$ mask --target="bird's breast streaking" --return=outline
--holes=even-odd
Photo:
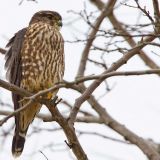
[[[64,67],[63,62],[64,57],[63,56],[60,52],[63,46],[63,39],[60,33],[56,31],[56,29],[51,26],[47,24],[39,23],[35,23],[29,26],[25,36],[22,52],[21,51],[22,57],[22,78],[21,87],[22,87],[29,90],[35,91],[45,89],[50,87],[61,80],[63,76]]]

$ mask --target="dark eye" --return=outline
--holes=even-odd
[[[49,15],[48,18],[50,20],[52,20],[52,16]]]

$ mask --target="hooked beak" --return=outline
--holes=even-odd
[[[63,25],[62,21],[58,21],[58,24],[61,28]]]

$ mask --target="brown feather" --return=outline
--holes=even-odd
[[[24,40],[24,36],[26,32],[26,27],[15,34],[15,36],[11,38],[9,42],[6,46],[6,47],[10,47],[5,56],[6,61],[5,66],[7,70],[7,77],[10,83],[14,84],[18,86],[20,86],[21,78],[21,74],[22,70],[21,65],[21,56],[20,54],[22,46]],[[15,110],[19,108],[19,104],[18,102],[20,98],[18,94],[12,93],[12,97],[14,105],[14,108]],[[16,119],[17,123],[19,122]],[[18,116],[17,114],[16,118]]]
[[[26,32],[26,28],[24,28],[16,33],[14,37],[12,37],[6,46],[6,47],[10,47],[8,51],[6,52],[5,57],[6,60],[5,67],[7,70],[7,77],[10,83],[14,84],[18,86],[20,86],[21,78],[21,74],[22,70],[21,65],[21,51],[24,39],[24,36]],[[14,143],[16,144],[18,137],[18,141],[22,142],[17,145],[23,145],[24,141],[25,141],[24,137],[17,136],[19,132],[19,112],[15,117],[15,121],[16,125],[14,138],[12,143]],[[15,110],[21,107],[19,105],[20,96],[12,92],[12,99],[14,104],[14,108]],[[14,152],[14,148],[12,145],[12,153]]]
[[[7,74],[10,82],[23,88],[32,93],[35,93],[41,90],[49,88],[58,82],[62,80],[64,72],[64,42],[59,30],[62,24],[61,20],[62,20],[61,16],[57,12],[47,11],[40,11],[35,14],[32,18],[30,22],[28,27],[16,33],[14,37],[10,40],[7,46],[11,46],[10,47],[6,55],[6,62]],[[34,103],[14,117],[15,119],[16,126],[12,144],[12,151],[13,155],[18,156],[22,153],[25,141],[25,137],[29,126],[40,109],[41,105],[37,103]],[[19,102],[22,98],[14,93],[13,96],[14,108],[17,109],[21,107],[27,103],[27,101]],[[55,96],[58,90],[45,96],[50,99],[51,95]]]

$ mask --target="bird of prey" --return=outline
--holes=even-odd
[[[47,89],[53,86],[62,80],[64,72],[64,41],[62,36],[60,32],[60,28],[62,27],[62,19],[59,13],[52,11],[39,11],[33,15],[29,23],[28,27],[24,28],[16,33],[14,37],[10,39],[9,43],[7,45],[9,48],[5,56],[6,60],[5,66],[7,70],[7,75],[9,82],[18,86],[34,94],[35,93],[41,90]],[[12,143],[12,153],[14,157],[20,156],[23,150],[27,131],[30,124],[33,120],[35,116],[39,111],[42,106],[38,103],[33,103],[29,106],[23,111],[22,111],[15,116],[15,131]],[[15,110],[25,105],[29,101],[25,100],[21,100],[24,98],[12,92],[12,98],[14,105]],[[44,98],[52,99],[52,96],[55,96],[58,90],[50,93]]]

